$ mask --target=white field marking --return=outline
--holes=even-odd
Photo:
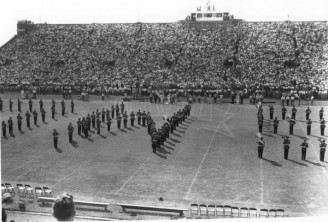
[[[218,129],[219,129],[221,124],[219,123],[216,128],[215,132],[214,132],[210,142],[208,146],[207,150],[204,155],[202,160],[195,174],[193,179],[185,196],[184,199],[188,199],[188,196],[190,192],[192,187],[195,182],[200,170],[205,159],[207,155],[207,154],[211,147],[213,142]],[[231,107],[229,103],[229,105],[228,108],[224,115],[224,119],[225,118],[225,114],[229,112],[228,111],[230,108]]]
[[[150,154],[149,154],[145,161],[141,164],[137,170],[126,180],[120,188],[120,189],[115,192],[115,194],[117,194],[121,192],[129,181],[137,174],[146,163],[150,157],[152,155]]]
[[[312,149],[312,150],[314,153],[318,161],[320,162],[320,159],[314,149],[311,143],[310,142],[309,140],[309,145]],[[328,179],[328,174],[326,170],[322,167],[321,168],[322,170]],[[304,133],[306,133],[305,128],[301,125],[303,124],[298,124],[300,125],[302,130],[303,130]]]
[[[260,163],[260,173],[262,174],[260,174],[261,190],[261,194],[260,198],[261,202],[259,203],[264,204],[263,198],[264,194],[264,190],[263,181],[264,178],[263,173],[263,162],[261,158]]]

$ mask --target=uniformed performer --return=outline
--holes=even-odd
[[[46,112],[42,107],[41,111],[41,115],[43,123],[45,123],[45,118]]]
[[[107,122],[110,118],[110,112],[108,108],[106,110],[106,120]]]
[[[320,126],[321,136],[324,136],[325,126],[326,128],[325,124],[326,122],[323,117],[320,122]]]
[[[287,110],[285,106],[282,106],[282,111],[281,109],[282,113],[282,120],[285,120],[285,118]]]
[[[57,149],[58,141],[58,136],[59,134],[56,130],[55,128],[52,134],[53,136],[54,147]]]
[[[320,161],[324,162],[325,153],[327,145],[325,142],[325,140],[319,140],[320,142]]]
[[[33,113],[34,121],[34,125],[37,125],[37,119],[38,115],[35,109]]]
[[[18,126],[18,130],[21,131],[22,123],[22,121],[23,117],[19,114],[21,113],[18,113],[17,120]]]
[[[120,105],[121,107],[121,112],[123,115],[124,111],[124,103],[122,101]]]
[[[82,127],[82,122],[80,118],[79,117],[77,122],[78,130],[78,135],[82,136],[81,135]]]
[[[101,113],[101,117],[103,124],[105,121],[106,112],[104,108],[103,108]]]
[[[309,120],[309,117],[311,113],[311,110],[308,106],[305,112],[306,112],[306,120]]]
[[[263,151],[265,146],[265,143],[262,136],[258,142],[257,141],[258,145],[258,158],[262,158]]]
[[[112,121],[110,117],[107,121],[107,129],[109,133],[110,131],[111,125],[111,121]]]
[[[89,132],[91,128],[91,119],[90,114],[87,114],[86,121],[88,129]]]
[[[42,112],[43,106],[43,102],[41,98],[39,101],[40,112],[41,110]]]
[[[18,112],[21,112],[21,103],[22,103],[20,99],[18,98],[17,102],[18,108]]]
[[[62,109],[62,116],[66,115],[65,114],[65,102],[63,99],[61,103]]]
[[[55,106],[56,105],[52,104],[51,109],[52,115],[52,119],[55,119]]]
[[[72,123],[69,123],[68,128],[69,142],[70,143],[72,143],[73,139],[71,138],[73,138],[73,134],[74,128],[72,125]]]
[[[311,126],[312,122],[310,118],[309,118],[307,122],[306,121],[307,127],[307,135],[311,135]]]
[[[293,135],[293,128],[296,123],[295,120],[291,119],[289,121],[289,131],[290,135]]]
[[[4,138],[6,138],[6,131],[7,125],[4,120],[3,122],[2,120],[2,133]]]
[[[12,112],[12,108],[13,102],[12,103],[11,99],[9,99],[9,106],[10,112]]]
[[[322,106],[319,112],[319,116],[320,120],[322,120],[324,112],[324,110]]]
[[[124,128],[128,127],[127,126],[128,116],[126,111],[124,114],[123,112],[123,118]]]
[[[84,135],[85,133],[85,138],[88,138],[89,125],[87,120],[85,120],[83,127]]]
[[[130,115],[130,120],[132,128],[134,126],[135,116],[134,112],[132,111]]]
[[[269,105],[270,117],[270,119],[273,119],[274,109],[273,105]]]
[[[71,113],[74,113],[74,109],[75,105],[73,100],[71,100]]]
[[[157,140],[157,136],[155,132],[153,137],[152,135],[152,145],[153,153],[156,153],[156,148],[158,143]]]
[[[116,112],[116,116],[118,116],[119,112],[119,105],[117,103],[115,108]]]
[[[96,126],[96,117],[94,112],[92,112],[91,117],[92,128],[95,128]]]
[[[292,117],[291,117],[294,121],[296,118],[297,108],[296,110],[295,106],[293,106],[292,111]]]
[[[3,102],[1,98],[0,99],[0,112],[4,111],[3,110]]]
[[[115,109],[113,104],[111,107],[111,113],[112,117],[110,118],[114,119]]]
[[[29,103],[29,111],[32,112],[33,112],[32,107],[33,109],[33,103],[31,99],[30,99],[28,103]]]
[[[145,128],[146,124],[147,114],[146,115],[145,111],[143,111],[142,116],[142,126],[144,126]]]
[[[116,118],[117,120],[117,126],[119,130],[121,127],[121,119],[122,121],[120,114],[118,114]]]
[[[12,117],[9,117],[8,122],[9,134],[12,135],[13,135],[13,124]]]
[[[305,162],[306,158],[306,153],[308,146],[307,142],[306,141],[305,139],[300,146],[301,146],[302,152],[302,160],[304,160]]]
[[[98,116],[96,120],[97,130],[97,134],[100,135],[101,125],[101,121]]]
[[[26,115],[25,113],[27,127],[30,128],[30,120],[31,114],[27,111],[26,110]]]
[[[142,115],[140,109],[139,110],[137,113],[137,117],[138,125],[140,125],[141,121],[141,117]]]
[[[274,134],[277,134],[278,124],[279,126],[279,120],[277,118],[276,116],[273,122],[274,126],[273,124],[274,128]]]
[[[263,125],[263,117],[259,117],[258,122],[259,132],[262,133]]]
[[[284,159],[288,159],[288,155],[290,146],[290,141],[288,137],[286,137],[288,136],[284,137],[283,146],[284,144]]]

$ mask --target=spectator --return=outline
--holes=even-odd
[[[76,211],[75,206],[72,195],[66,194],[56,199],[53,205],[53,215],[57,220],[58,221],[74,221]]]

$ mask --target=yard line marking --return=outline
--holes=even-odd
[[[193,179],[185,196],[184,199],[188,199],[188,196],[190,192],[192,187],[195,182],[203,163],[204,162],[208,152],[210,149],[214,140],[216,134],[218,129],[219,129],[221,125],[219,121],[219,124],[217,126],[215,131],[214,132],[209,145],[208,146],[207,150],[204,155],[202,160],[195,174]],[[227,110],[225,113],[223,118],[225,118],[226,112],[227,114],[229,110],[231,106],[230,107],[230,103]]]
[[[131,179],[138,173],[148,160],[150,158],[151,154],[149,154],[145,161],[141,164],[137,170],[127,179],[129,180],[126,180],[120,188],[115,194],[117,194],[122,191],[122,190]]]
[[[313,149],[312,150],[314,153],[318,161],[321,162],[320,159],[314,149],[312,145],[313,144],[309,142],[309,146]],[[322,170],[328,179],[328,174],[326,170],[325,169],[321,167]],[[305,128],[301,125],[303,124],[300,124],[301,128],[302,129],[304,133],[306,133]],[[321,166],[321,163],[320,164]]]
[[[263,173],[263,162],[261,158],[260,163],[260,170],[261,176],[260,174],[261,189],[261,194],[260,198],[261,202],[259,203],[264,204],[263,198],[264,194],[264,190],[263,181],[264,178]]]

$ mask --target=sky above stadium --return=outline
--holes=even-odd
[[[8,1],[1,1],[0,6],[0,46],[16,34],[16,25],[17,21],[26,19],[36,23],[66,23],[70,24],[75,23],[101,23],[152,22],[173,22],[184,19],[193,11],[195,11],[197,6],[205,6],[208,0],[51,0],[12,0]],[[218,10],[228,12],[238,18],[248,21],[283,21],[289,19],[295,21],[314,21],[323,20],[328,21],[328,15],[327,11],[328,5],[328,0],[211,0],[211,4]]]

